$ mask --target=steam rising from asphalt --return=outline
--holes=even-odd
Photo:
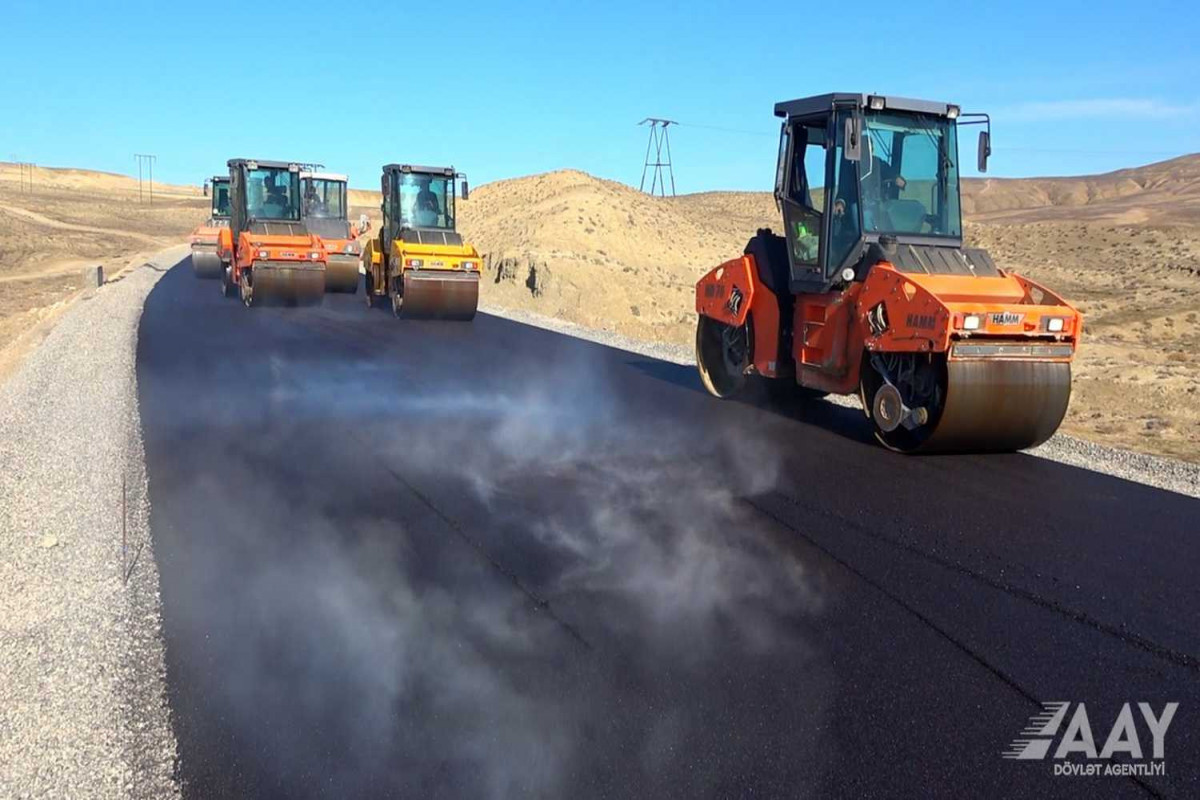
[[[807,707],[815,718],[825,711],[823,676],[800,635],[805,619],[821,611],[819,586],[737,498],[773,488],[784,465],[776,445],[735,424],[701,432],[673,422],[671,408],[649,413],[630,404],[597,359],[581,356],[572,369],[504,377],[495,387],[466,376],[424,387],[418,377],[380,368],[378,362],[311,365],[272,357],[261,386],[222,399],[204,412],[208,422],[238,432],[224,440],[191,442],[205,468],[184,492],[202,537],[187,544],[184,600],[195,635],[182,662],[215,658],[232,665],[208,691],[231,735],[254,749],[259,778],[292,793],[371,794],[385,781],[418,796],[567,796],[579,785],[624,787],[636,773],[638,794],[715,791],[752,743],[736,731],[755,724],[781,689],[763,678],[777,669],[794,669],[794,685],[812,688]],[[697,752],[713,725],[730,726],[723,753]],[[801,762],[815,748],[797,728],[796,739],[776,744]],[[301,491],[314,464],[328,470],[323,491]],[[297,464],[297,475],[264,482],[262,470]],[[403,752],[400,774],[378,773]],[[294,532],[287,541],[260,533],[267,528]]]

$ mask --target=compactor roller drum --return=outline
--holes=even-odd
[[[938,361],[933,362],[937,373],[936,391],[926,398],[928,418],[923,425],[910,429],[897,419],[897,410],[889,412],[884,407],[890,399],[918,396],[913,392],[889,392],[875,376],[863,383],[862,396],[870,400],[864,403],[876,424],[877,439],[888,448],[900,452],[1011,451],[1037,446],[1054,434],[1065,415],[1071,392],[1071,369],[1069,363],[1028,361]]]
[[[344,293],[353,294],[357,292],[361,277],[359,271],[359,260],[357,256],[349,258],[330,256],[326,272],[325,291],[332,293]]]
[[[215,250],[201,250],[193,249],[191,256],[192,267],[195,277],[205,279],[211,279],[220,277],[223,264]]]
[[[248,307],[259,305],[314,305],[320,303],[325,292],[325,270],[319,265],[300,264],[296,266],[285,264],[281,265],[259,264],[251,270],[243,270],[239,287],[241,298]]]
[[[410,271],[405,273],[398,314],[402,318],[416,319],[473,320],[477,310],[479,279],[475,276],[460,275],[440,276],[428,276]]]
[[[698,321],[696,344],[696,361],[705,388],[714,396],[725,398],[734,396],[742,391],[747,382],[747,371],[749,367],[749,334],[746,325],[735,326],[701,315]]]
[[[382,176],[383,222],[379,235],[370,239],[363,252],[364,283],[369,308],[378,301],[389,303],[396,316],[405,319],[472,320],[477,310],[481,261],[479,254],[455,229],[456,200],[468,198],[468,185],[463,179],[460,193],[454,179],[466,177],[450,168],[390,164],[384,167]]]
[[[1078,311],[1049,289],[998,267],[985,251],[963,247],[960,209],[957,130],[961,125],[980,125],[978,168],[984,172],[990,147],[990,122],[986,115],[964,115],[952,104],[882,96],[836,93],[776,104],[775,114],[783,120],[775,196],[782,213],[783,235],[764,229],[751,238],[742,256],[712,269],[696,284],[697,362],[703,384],[712,395],[724,398],[740,394],[750,376],[762,376],[773,389],[795,383],[802,395],[858,394],[879,442],[901,453],[1019,450],[1041,444],[1055,432],[1066,414],[1071,392],[1071,365],[1083,323]]]

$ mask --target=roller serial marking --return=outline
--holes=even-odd
[[[932,315],[909,313],[906,318],[906,323],[908,327],[933,330],[936,326],[936,318]]]

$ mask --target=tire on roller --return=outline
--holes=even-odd
[[[221,294],[224,298],[229,298],[233,297],[237,294],[238,288],[232,278],[232,267],[227,264],[223,264],[219,277],[219,287]]]
[[[253,268],[251,277],[255,304],[313,305],[320,303],[325,291],[325,264],[298,261],[288,262],[257,263]]]
[[[930,409],[930,422],[915,431],[899,428],[888,433],[876,428],[876,437],[889,449],[907,453],[984,452],[1013,451],[1034,447],[1046,441],[1058,428],[1066,413],[1071,391],[1071,368],[1069,363],[992,359],[949,361],[946,365],[941,409]]]
[[[192,249],[191,260],[194,276],[203,279],[214,279],[220,277],[224,265],[215,250],[200,250]]]
[[[325,291],[332,293],[348,293],[353,294],[357,292],[360,280],[359,268],[360,264],[358,256],[336,255],[331,254],[328,258],[325,277]]]
[[[730,398],[745,389],[747,381],[746,369],[749,363],[749,330],[745,324],[737,328],[700,314],[698,321],[696,343],[696,359],[702,382],[709,393],[720,398]]]
[[[366,305],[368,309],[375,309],[379,304],[375,294],[371,272],[368,269],[363,276],[364,290]]]
[[[459,272],[425,272],[405,271],[403,277],[403,292],[397,316],[404,319],[472,320],[476,314],[478,303],[479,278],[477,273]]]

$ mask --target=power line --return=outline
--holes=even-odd
[[[702,129],[732,134],[760,136],[773,138],[778,136],[778,132],[772,132],[744,129],[732,128],[702,124],[693,123],[675,122],[674,124],[691,128]]]
[[[649,125],[649,137],[639,190],[644,192],[644,182],[647,171],[653,168],[650,194],[654,195],[657,186],[661,195],[665,197],[666,183],[662,175],[664,167],[671,182],[671,194],[674,198],[676,193],[670,151],[668,127],[677,123],[671,120],[656,118],[645,118],[638,125]],[[654,149],[654,161],[651,161],[651,149]]]

